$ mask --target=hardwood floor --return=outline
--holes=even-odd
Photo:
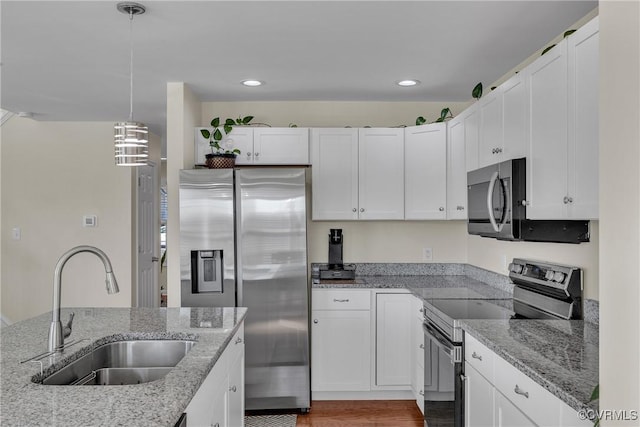
[[[384,400],[362,401],[313,401],[310,413],[305,415],[297,415],[297,427],[415,427],[423,427],[423,418],[415,402],[411,400]]]

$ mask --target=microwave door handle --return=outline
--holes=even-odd
[[[490,180],[487,195],[487,206],[489,217],[490,222],[495,232],[501,232],[504,224],[504,222],[497,224],[493,211],[493,197],[494,187],[496,182],[498,178],[498,171],[493,173],[493,174]]]

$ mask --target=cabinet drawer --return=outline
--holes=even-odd
[[[545,426],[551,426],[560,425],[561,411],[561,400],[556,397],[523,373],[500,357],[495,356],[495,379],[494,383],[497,390],[501,393],[526,415],[538,425]]]
[[[371,294],[368,290],[335,290],[314,290],[312,293],[312,304],[313,310],[370,310]]]
[[[475,368],[480,373],[491,382],[494,382],[494,374],[495,370],[494,365],[494,359],[497,357],[494,352],[489,349],[472,336],[465,332],[464,339],[464,347],[465,361]]]

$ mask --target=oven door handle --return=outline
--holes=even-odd
[[[497,223],[493,211],[493,196],[495,184],[498,179],[499,174],[496,170],[492,175],[490,180],[488,189],[487,194],[487,205],[489,220],[495,232],[501,232],[504,225],[506,221],[506,215],[503,214],[500,224]],[[502,188],[502,184],[500,181],[501,186]]]
[[[426,334],[431,338],[433,343],[447,354],[451,359],[453,364],[455,357],[455,346],[451,343],[448,340],[445,336],[431,325],[423,322],[423,329]]]

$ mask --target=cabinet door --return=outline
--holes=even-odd
[[[447,192],[446,196],[447,204],[447,219],[454,220],[458,220],[467,219],[467,193],[465,155],[464,122],[459,118],[455,118],[447,123],[448,130],[447,153]]]
[[[245,411],[244,404],[244,350],[242,354],[232,363],[229,371],[228,388],[228,427],[244,427],[244,415]]]
[[[466,109],[462,116],[465,145],[465,154],[466,170],[469,171],[478,169],[479,143],[479,116],[478,105],[477,103]]]
[[[370,367],[371,349],[370,310],[314,310],[312,314],[311,351],[312,362],[311,367],[312,391],[369,391],[371,374]]]
[[[496,427],[537,427],[537,425],[531,420],[512,403],[500,393],[496,391],[495,396],[496,407],[495,414],[495,423]],[[544,411],[544,408],[540,409]],[[477,424],[471,424],[475,426]]]
[[[598,88],[599,76],[599,45],[598,18],[595,18],[567,38],[568,48],[569,87],[568,116],[569,135],[568,150],[568,174],[567,205],[569,218],[580,219],[597,219],[599,215],[598,207],[599,171],[599,92]]]
[[[404,162],[405,168],[404,184],[405,188],[405,219],[410,220],[446,219],[446,153],[447,135],[445,122],[405,128],[405,158]]]
[[[479,133],[478,167],[482,167],[502,161],[503,141],[502,88],[498,87],[479,101],[479,116],[480,120]]]
[[[404,219],[404,129],[398,128],[365,128],[359,130],[359,219]]]
[[[254,128],[254,164],[280,164],[301,165],[309,163],[309,128]]]
[[[412,296],[408,294],[397,294],[377,293],[376,298],[376,385],[385,386],[410,385],[412,372],[411,366],[411,326],[414,319],[412,308]]]
[[[503,145],[502,160],[506,160],[518,158],[526,157],[528,148],[529,128],[529,93],[527,89],[527,75],[528,71],[526,68],[508,80],[502,85],[503,113]]]
[[[490,427],[494,426],[495,389],[491,383],[486,379],[475,369],[467,363],[465,366],[465,427]]]
[[[312,195],[312,220],[345,220],[358,219],[358,130],[350,128],[316,128],[311,130]]]
[[[252,164],[254,155],[253,144],[254,129],[250,127],[244,127],[238,126],[233,128],[229,135],[223,140],[223,144],[227,144],[230,149],[238,149],[242,152],[236,157],[236,164],[240,165],[245,164]]]
[[[566,217],[566,208],[563,201],[567,193],[566,185],[567,180],[567,43],[565,39],[530,65],[529,83],[530,103],[530,146],[527,161],[527,192],[528,198],[527,217],[531,219],[558,219]]]
[[[187,414],[187,426],[212,426],[218,423],[220,427],[227,426],[228,406],[228,380],[227,376],[228,360],[228,353],[226,350],[220,357],[191,400],[185,411]]]

